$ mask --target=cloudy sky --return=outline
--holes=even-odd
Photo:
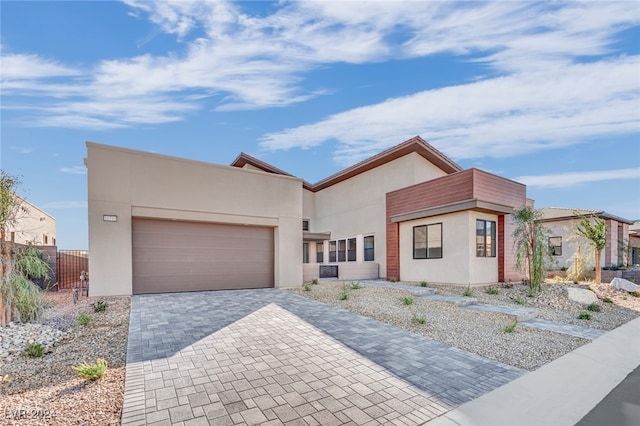
[[[298,1],[294,2],[158,1],[1,1],[1,33],[1,168],[22,178],[21,194],[57,218],[59,247],[87,249],[85,140],[228,165],[242,150],[312,183],[418,134],[464,168],[475,167],[525,183],[537,207],[598,208],[629,219],[640,219],[640,7],[637,2],[586,2]]]

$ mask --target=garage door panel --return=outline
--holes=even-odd
[[[228,289],[273,287],[274,277],[274,243],[274,228],[149,219],[133,218],[132,225],[133,268],[133,294]]]

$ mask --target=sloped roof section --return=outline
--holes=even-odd
[[[303,187],[311,191],[316,192],[360,174],[413,152],[418,154],[448,174],[458,172],[463,170],[460,166],[425,141],[420,136],[416,136],[408,140],[360,162],[322,180],[314,184],[303,181]],[[280,169],[253,157],[245,153],[241,153],[231,164],[231,166],[242,167],[249,164],[266,172],[280,174],[288,176],[292,175]]]
[[[578,217],[578,215],[587,216],[595,216],[604,219],[611,219],[620,222],[630,224],[630,225],[634,223],[633,221],[610,214],[602,210],[581,209],[577,209],[557,207],[540,208],[539,210],[542,215],[542,221],[556,221],[568,219],[574,219]]]

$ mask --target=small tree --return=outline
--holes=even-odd
[[[32,282],[30,278],[46,278],[49,272],[49,267],[41,251],[31,245],[24,249],[15,249],[13,242],[7,242],[6,236],[9,226],[14,226],[21,213],[26,212],[22,199],[16,194],[16,188],[19,184],[19,180],[0,170],[0,256],[1,264],[0,291],[0,326],[4,326],[12,320],[13,313],[17,313],[17,319],[21,321],[37,320],[41,315],[44,305],[40,289]]]
[[[606,245],[606,224],[604,220],[593,215],[589,218],[576,212],[573,212],[582,219],[580,221],[576,226],[576,233],[588,240],[590,245],[595,249],[595,280],[597,284],[601,283],[601,252]]]
[[[539,222],[541,215],[539,211],[527,206],[513,212],[513,218],[515,228],[512,235],[514,239],[514,246],[516,257],[516,267],[520,270],[528,274],[529,284],[529,294],[532,295],[536,292],[541,290],[541,284],[544,278],[546,264],[549,257],[549,248],[545,238],[547,232]]]

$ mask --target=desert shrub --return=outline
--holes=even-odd
[[[417,323],[422,325],[426,324],[426,320],[425,316],[419,315],[414,315],[413,318],[413,320]]]
[[[358,282],[360,281],[356,281],[351,283],[351,289],[361,289],[363,286]]]
[[[303,285],[304,291],[311,291],[312,289],[312,285],[307,283],[306,283],[304,284]]]
[[[103,300],[98,300],[93,304],[94,308],[94,312],[101,312],[105,311],[108,305],[106,304],[108,303]]]
[[[318,284],[318,280],[317,278],[313,278],[312,282],[311,283],[311,284],[316,285]]]
[[[506,333],[511,333],[515,331],[518,323],[516,319],[508,324],[503,328],[503,332]]]
[[[583,320],[590,320],[591,318],[591,314],[587,312],[581,312],[578,316],[577,318]]]
[[[494,287],[490,287],[485,290],[486,293],[491,295],[495,295],[499,294],[499,290],[498,289]]]
[[[347,284],[343,284],[340,294],[339,299],[342,300],[347,300],[349,296],[349,288],[345,285]]]
[[[412,296],[403,296],[402,299],[403,304],[406,305],[412,305],[414,302],[414,297]]]
[[[427,287],[428,283],[426,281],[422,281],[421,283],[421,287]]]
[[[89,364],[85,362],[82,363],[77,366],[72,367],[78,374],[81,377],[88,380],[96,380],[102,377],[105,373],[107,371],[108,365],[106,360],[98,358],[94,364]]]
[[[78,315],[77,322],[79,325],[84,326],[88,325],[91,319],[89,315],[83,312]]]
[[[30,356],[31,357],[42,357],[44,354],[44,348],[41,344],[36,342],[33,342],[26,345],[25,350],[26,355]]]
[[[604,303],[611,303],[609,304],[613,303],[613,300],[612,299],[608,297],[605,297],[602,299]]]
[[[640,291],[632,291],[634,292],[629,292],[630,295],[637,298],[640,297]]]
[[[396,278],[394,277],[390,277],[390,280],[388,280],[392,283],[395,283],[396,282]]]
[[[463,294],[463,296],[467,297],[471,297],[473,295],[473,291],[469,285],[464,291]]]
[[[525,303],[525,301],[519,296],[517,296],[511,299],[515,302],[513,303],[515,303],[519,305],[524,305]]]
[[[588,311],[595,312],[599,312],[601,311],[601,307],[596,303],[592,303],[588,305],[587,304],[586,308]]]

